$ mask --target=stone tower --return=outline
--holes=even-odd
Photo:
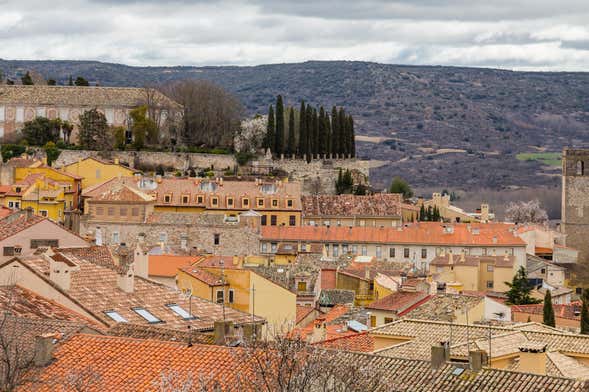
[[[562,187],[561,230],[566,236],[566,245],[579,250],[579,262],[589,262],[589,149],[577,149],[565,148],[563,152],[562,161],[563,168],[562,177]]]

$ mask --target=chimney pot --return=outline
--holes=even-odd
[[[487,354],[485,351],[479,350],[475,350],[477,351],[470,351],[469,354],[469,364],[472,371],[477,372],[481,370],[482,370],[483,366],[487,364],[488,359]]]
[[[443,366],[449,359],[449,345],[447,342],[443,342],[438,345],[431,346],[431,366],[433,369],[437,369]]]

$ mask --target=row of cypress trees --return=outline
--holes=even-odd
[[[284,106],[282,95],[278,95],[276,101],[276,110],[271,104],[268,113],[267,131],[263,147],[271,150],[274,156],[279,156],[283,154],[287,156],[306,157],[309,162],[314,155],[329,155],[343,157],[355,157],[355,138],[353,117],[345,112],[344,108],[333,106],[331,114],[322,107],[318,109],[301,101],[298,111],[293,107]]]

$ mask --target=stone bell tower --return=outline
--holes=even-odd
[[[589,262],[589,149],[577,149],[565,148],[562,157],[562,189],[561,230],[566,236],[566,245],[579,250],[579,262]]]

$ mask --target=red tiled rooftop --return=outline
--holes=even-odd
[[[428,293],[418,292],[396,292],[375,301],[366,306],[367,309],[371,309],[389,311],[399,313],[407,309],[427,297],[428,297]]]
[[[297,325],[302,321],[311,313],[315,310],[312,306],[308,306],[296,305],[296,317],[295,324]]]
[[[314,344],[325,348],[335,349],[356,352],[372,352],[375,350],[374,339],[368,332],[362,332],[351,335],[341,336],[325,340]]]
[[[0,241],[13,236],[14,235],[46,219],[42,217],[34,215],[28,218],[24,212],[22,215],[14,219],[9,222],[3,221],[0,225]]]
[[[376,243],[428,244],[437,245],[488,246],[524,246],[525,242],[510,231],[514,225],[499,223],[475,224],[446,224],[435,222],[420,222],[404,226],[401,230],[397,228],[371,227],[341,227],[307,226],[296,227],[280,226],[262,226],[261,231],[263,240],[319,242]]]
[[[579,301],[575,301],[568,304],[553,304],[553,308],[555,317],[568,319],[575,320],[580,320],[580,314],[582,307],[582,303]],[[543,304],[531,304],[529,305],[511,305],[512,312],[517,312],[522,313],[543,315]]]
[[[149,270],[148,274],[151,276],[170,277],[174,277],[177,275],[178,269],[192,265],[198,258],[198,256],[189,256],[167,255],[149,255]]]
[[[218,276],[207,271],[197,266],[191,265],[193,266],[185,266],[180,268],[181,271],[202,282],[210,286],[221,286],[229,284],[227,283],[223,283],[222,279]]]
[[[320,285],[321,283],[321,289],[335,289],[336,287],[336,270],[334,269],[321,269],[320,274],[321,280]]]

